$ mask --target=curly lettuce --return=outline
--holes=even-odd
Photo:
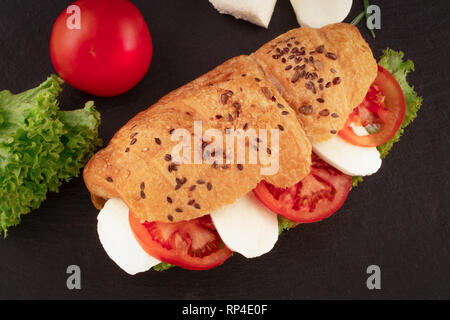
[[[280,215],[278,215],[278,221],[279,235],[280,235],[285,231],[289,230],[294,227],[295,224],[296,223]]]
[[[162,262],[157,265],[151,268],[155,271],[161,272],[172,268],[173,267],[175,267],[175,265],[170,264],[163,262]]]
[[[62,80],[53,74],[46,81],[36,88],[17,94],[12,94],[9,90],[0,91],[0,233],[6,236],[9,228],[20,223],[22,216],[39,207],[49,191],[56,192],[63,182],[79,175],[81,169],[94,152],[102,143],[98,136],[98,129],[100,122],[100,113],[95,109],[93,101],[87,102],[84,108],[72,111],[59,111],[58,95],[61,91]]]

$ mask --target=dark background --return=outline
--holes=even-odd
[[[417,119],[390,153],[377,174],[368,178],[352,192],[339,212],[323,222],[301,226],[281,236],[274,250],[260,258],[248,260],[237,254],[220,267],[209,271],[195,272],[176,268],[160,273],[152,271],[129,277],[107,257],[97,237],[96,226],[97,210],[92,206],[81,177],[63,185],[59,194],[50,194],[39,210],[25,216],[19,226],[11,229],[6,239],[0,239],[0,298],[70,298],[206,299],[415,298],[450,298],[449,149],[448,111],[449,103],[449,20],[450,5],[448,1],[398,0],[375,1],[381,8],[382,26],[374,40],[361,22],[359,28],[378,58],[385,47],[404,51],[416,64],[416,71],[408,77],[425,101]],[[289,1],[279,0],[268,30],[218,13],[207,0],[160,1],[134,0],[149,25],[155,49],[149,73],[137,87],[122,96],[107,99],[95,98],[66,86],[61,98],[63,109],[82,106],[86,100],[94,99],[102,115],[100,134],[106,143],[123,124],[138,112],[153,104],[163,95],[197,77],[231,57],[254,51],[265,42],[298,25]],[[0,13],[0,88],[18,92],[37,86],[54,72],[49,55],[48,46],[52,25],[56,18],[72,1],[45,1],[3,0]],[[66,287],[66,267],[72,264],[80,265],[82,272],[82,290],[69,291]],[[366,288],[366,268],[372,264],[380,265],[382,274],[382,290],[371,291]],[[362,10],[361,1],[355,0],[347,23]]]

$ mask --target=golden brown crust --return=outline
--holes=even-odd
[[[170,93],[150,108],[138,114],[117,132],[107,147],[96,154],[85,167],[84,174],[85,183],[91,193],[94,204],[98,207],[102,207],[102,199],[120,197],[140,220],[174,222],[196,218],[204,215],[234,201],[249,192],[263,179],[280,187],[287,187],[297,182],[309,173],[311,146],[293,111],[273,86],[265,77],[254,60],[247,56],[241,56],[232,59],[192,82]],[[202,120],[203,133],[208,129],[214,128],[224,133],[226,128],[269,129],[283,128],[279,133],[279,171],[276,175],[262,176],[260,169],[265,166],[260,163],[238,166],[234,163],[224,167],[207,163],[175,165],[168,155],[179,142],[171,140],[171,129],[186,128],[193,134],[194,121]],[[246,148],[247,156],[250,148],[257,146],[258,142],[252,140]],[[268,146],[271,147],[270,133]]]
[[[266,76],[270,79],[295,111],[298,118],[308,137],[317,142],[329,139],[343,128],[345,122],[351,112],[364,98],[377,73],[377,65],[369,46],[362,37],[356,27],[343,23],[338,23],[319,29],[315,29],[304,27],[291,30],[266,44],[252,55],[264,71]]]

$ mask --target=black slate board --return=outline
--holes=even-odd
[[[417,119],[390,154],[378,174],[368,178],[357,189],[352,191],[340,212],[320,223],[302,226],[281,236],[275,250],[264,256],[250,261],[236,254],[221,267],[206,272],[193,272],[177,268],[161,273],[149,272],[132,277],[125,274],[107,257],[98,240],[96,229],[96,210],[91,204],[81,177],[62,186],[59,194],[50,194],[39,210],[24,217],[20,227],[11,229],[8,238],[0,241],[0,298],[61,298],[222,299],[384,298],[450,298],[449,197],[449,132],[448,128],[449,82],[449,2],[443,0],[426,2],[419,0],[374,1],[382,8],[382,28],[373,40],[361,23],[360,29],[378,57],[385,47],[403,50],[416,64],[416,72],[408,78],[424,98],[424,106]],[[202,74],[233,56],[252,52],[265,42],[298,25],[288,0],[279,0],[270,27],[266,30],[228,16],[218,14],[206,0],[163,1],[138,0],[134,2],[147,20],[154,42],[155,51],[150,71],[138,86],[122,96],[106,99],[94,98],[102,116],[101,136],[106,142],[132,116],[155,102],[165,94]],[[0,12],[0,87],[19,92],[37,85],[54,71],[49,57],[48,46],[52,24],[58,15],[71,1],[3,0]],[[372,264],[380,265],[382,273],[382,290],[369,291],[366,287],[366,267]],[[69,291],[66,287],[66,267],[72,264],[80,265],[82,272],[82,289]],[[81,105],[93,97],[66,86],[62,98],[64,108]],[[348,22],[362,10],[361,1],[355,1]]]

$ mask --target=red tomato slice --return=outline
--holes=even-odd
[[[311,170],[310,174],[296,184],[291,187],[286,189],[277,187],[264,181],[260,182],[253,191],[259,200],[267,207],[274,212],[296,222],[309,223],[322,220],[330,216],[340,208],[346,199],[351,187],[352,177],[341,172],[326,163],[313,154]]]
[[[378,65],[378,75],[368,92],[363,102],[352,111],[344,127],[339,133],[340,136],[352,144],[367,147],[375,147],[383,144],[391,139],[396,133],[402,124],[406,110],[406,105],[404,96],[400,86],[390,72]],[[353,124],[360,126],[377,128],[377,132],[364,136],[358,136],[349,125]]]
[[[138,242],[147,253],[158,260],[192,270],[201,270],[210,269],[220,265],[230,257],[232,253],[223,243],[209,215],[192,220],[174,223],[152,222],[147,222],[143,223],[130,212],[129,217],[130,225]]]

